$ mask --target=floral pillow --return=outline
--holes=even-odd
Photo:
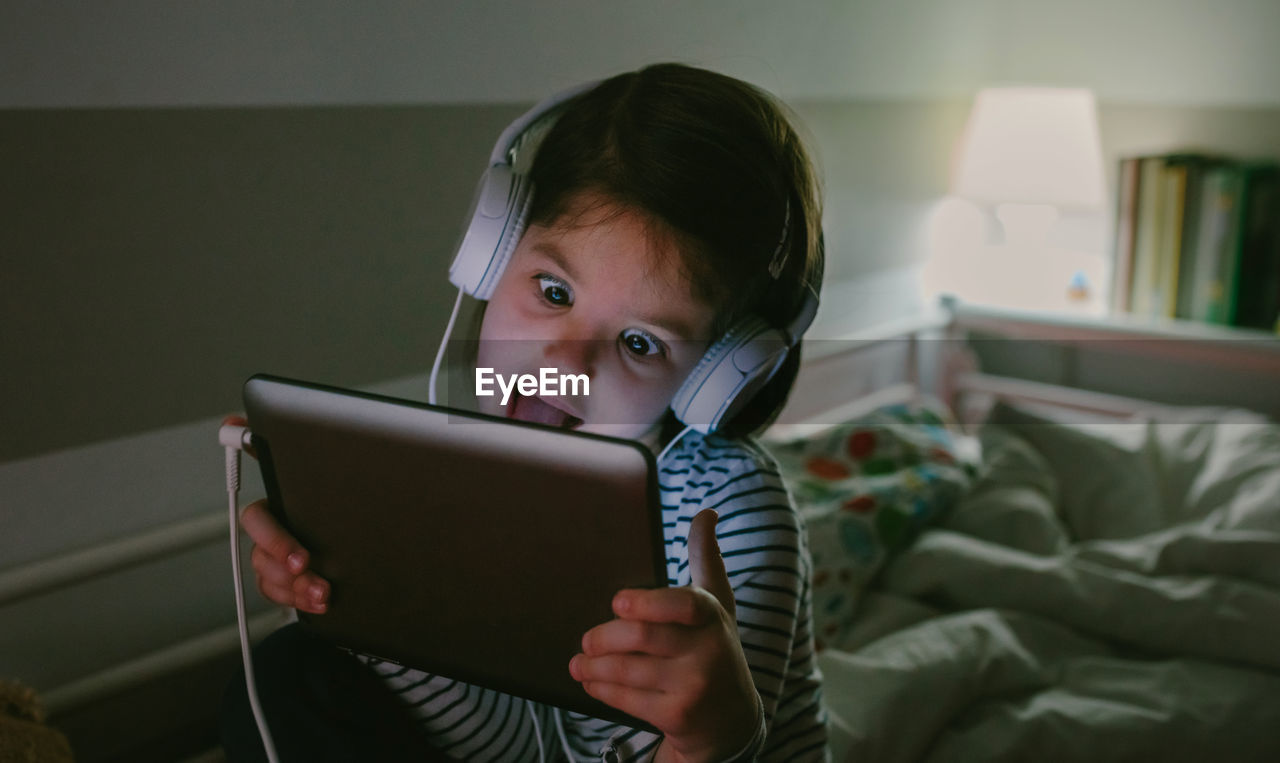
[[[766,437],[765,445],[778,462],[783,479],[805,521],[814,568],[813,590],[816,648],[840,639],[852,624],[859,597],[871,579],[894,553],[909,545],[922,528],[937,518],[956,501],[977,471],[977,441],[961,433],[943,404],[933,402],[917,406],[893,405],[811,435],[782,439]]]

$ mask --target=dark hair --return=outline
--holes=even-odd
[[[660,64],[610,78],[566,104],[537,148],[530,173],[534,190],[528,222],[551,226],[568,213],[576,195],[592,190],[619,205],[644,211],[674,236],[682,256],[681,266],[695,293],[715,309],[712,340],[745,315],[758,315],[773,326],[785,327],[797,316],[808,288],[816,295],[822,279],[821,192],[809,156],[788,117],[788,109],[765,91],[729,76],[679,64]],[[796,346],[773,379],[721,431],[730,436],[753,433],[771,421],[784,404],[798,369],[800,352]],[[776,251],[784,262],[776,279],[768,271]]]

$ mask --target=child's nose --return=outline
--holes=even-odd
[[[577,338],[570,336],[562,336],[548,339],[543,346],[544,362],[546,366],[559,368],[561,372],[594,376],[596,357],[597,359],[599,341]]]

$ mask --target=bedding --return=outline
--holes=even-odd
[[[1001,760],[1280,760],[1280,426],[1245,412],[1193,408],[1158,421],[1091,424],[998,403],[980,432],[981,461],[958,494],[940,494],[914,541],[891,552],[847,594],[854,600],[820,655],[834,760],[902,761]],[[778,460],[803,515],[823,516],[807,490],[801,461],[784,456]],[[809,525],[811,546],[821,548],[831,523]],[[787,445],[794,453],[819,448],[816,442]]]
[[[860,595],[870,580],[896,552],[908,546],[919,533],[960,496],[977,467],[976,441],[961,435],[940,402],[929,401],[920,406],[892,405],[811,435],[766,440],[806,524],[812,564],[815,647],[821,652],[829,642],[843,640],[852,625]]]

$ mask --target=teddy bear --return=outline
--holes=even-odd
[[[0,763],[70,763],[74,761],[69,742],[62,733],[44,723],[45,715],[43,707],[34,690],[16,682],[0,680]]]

